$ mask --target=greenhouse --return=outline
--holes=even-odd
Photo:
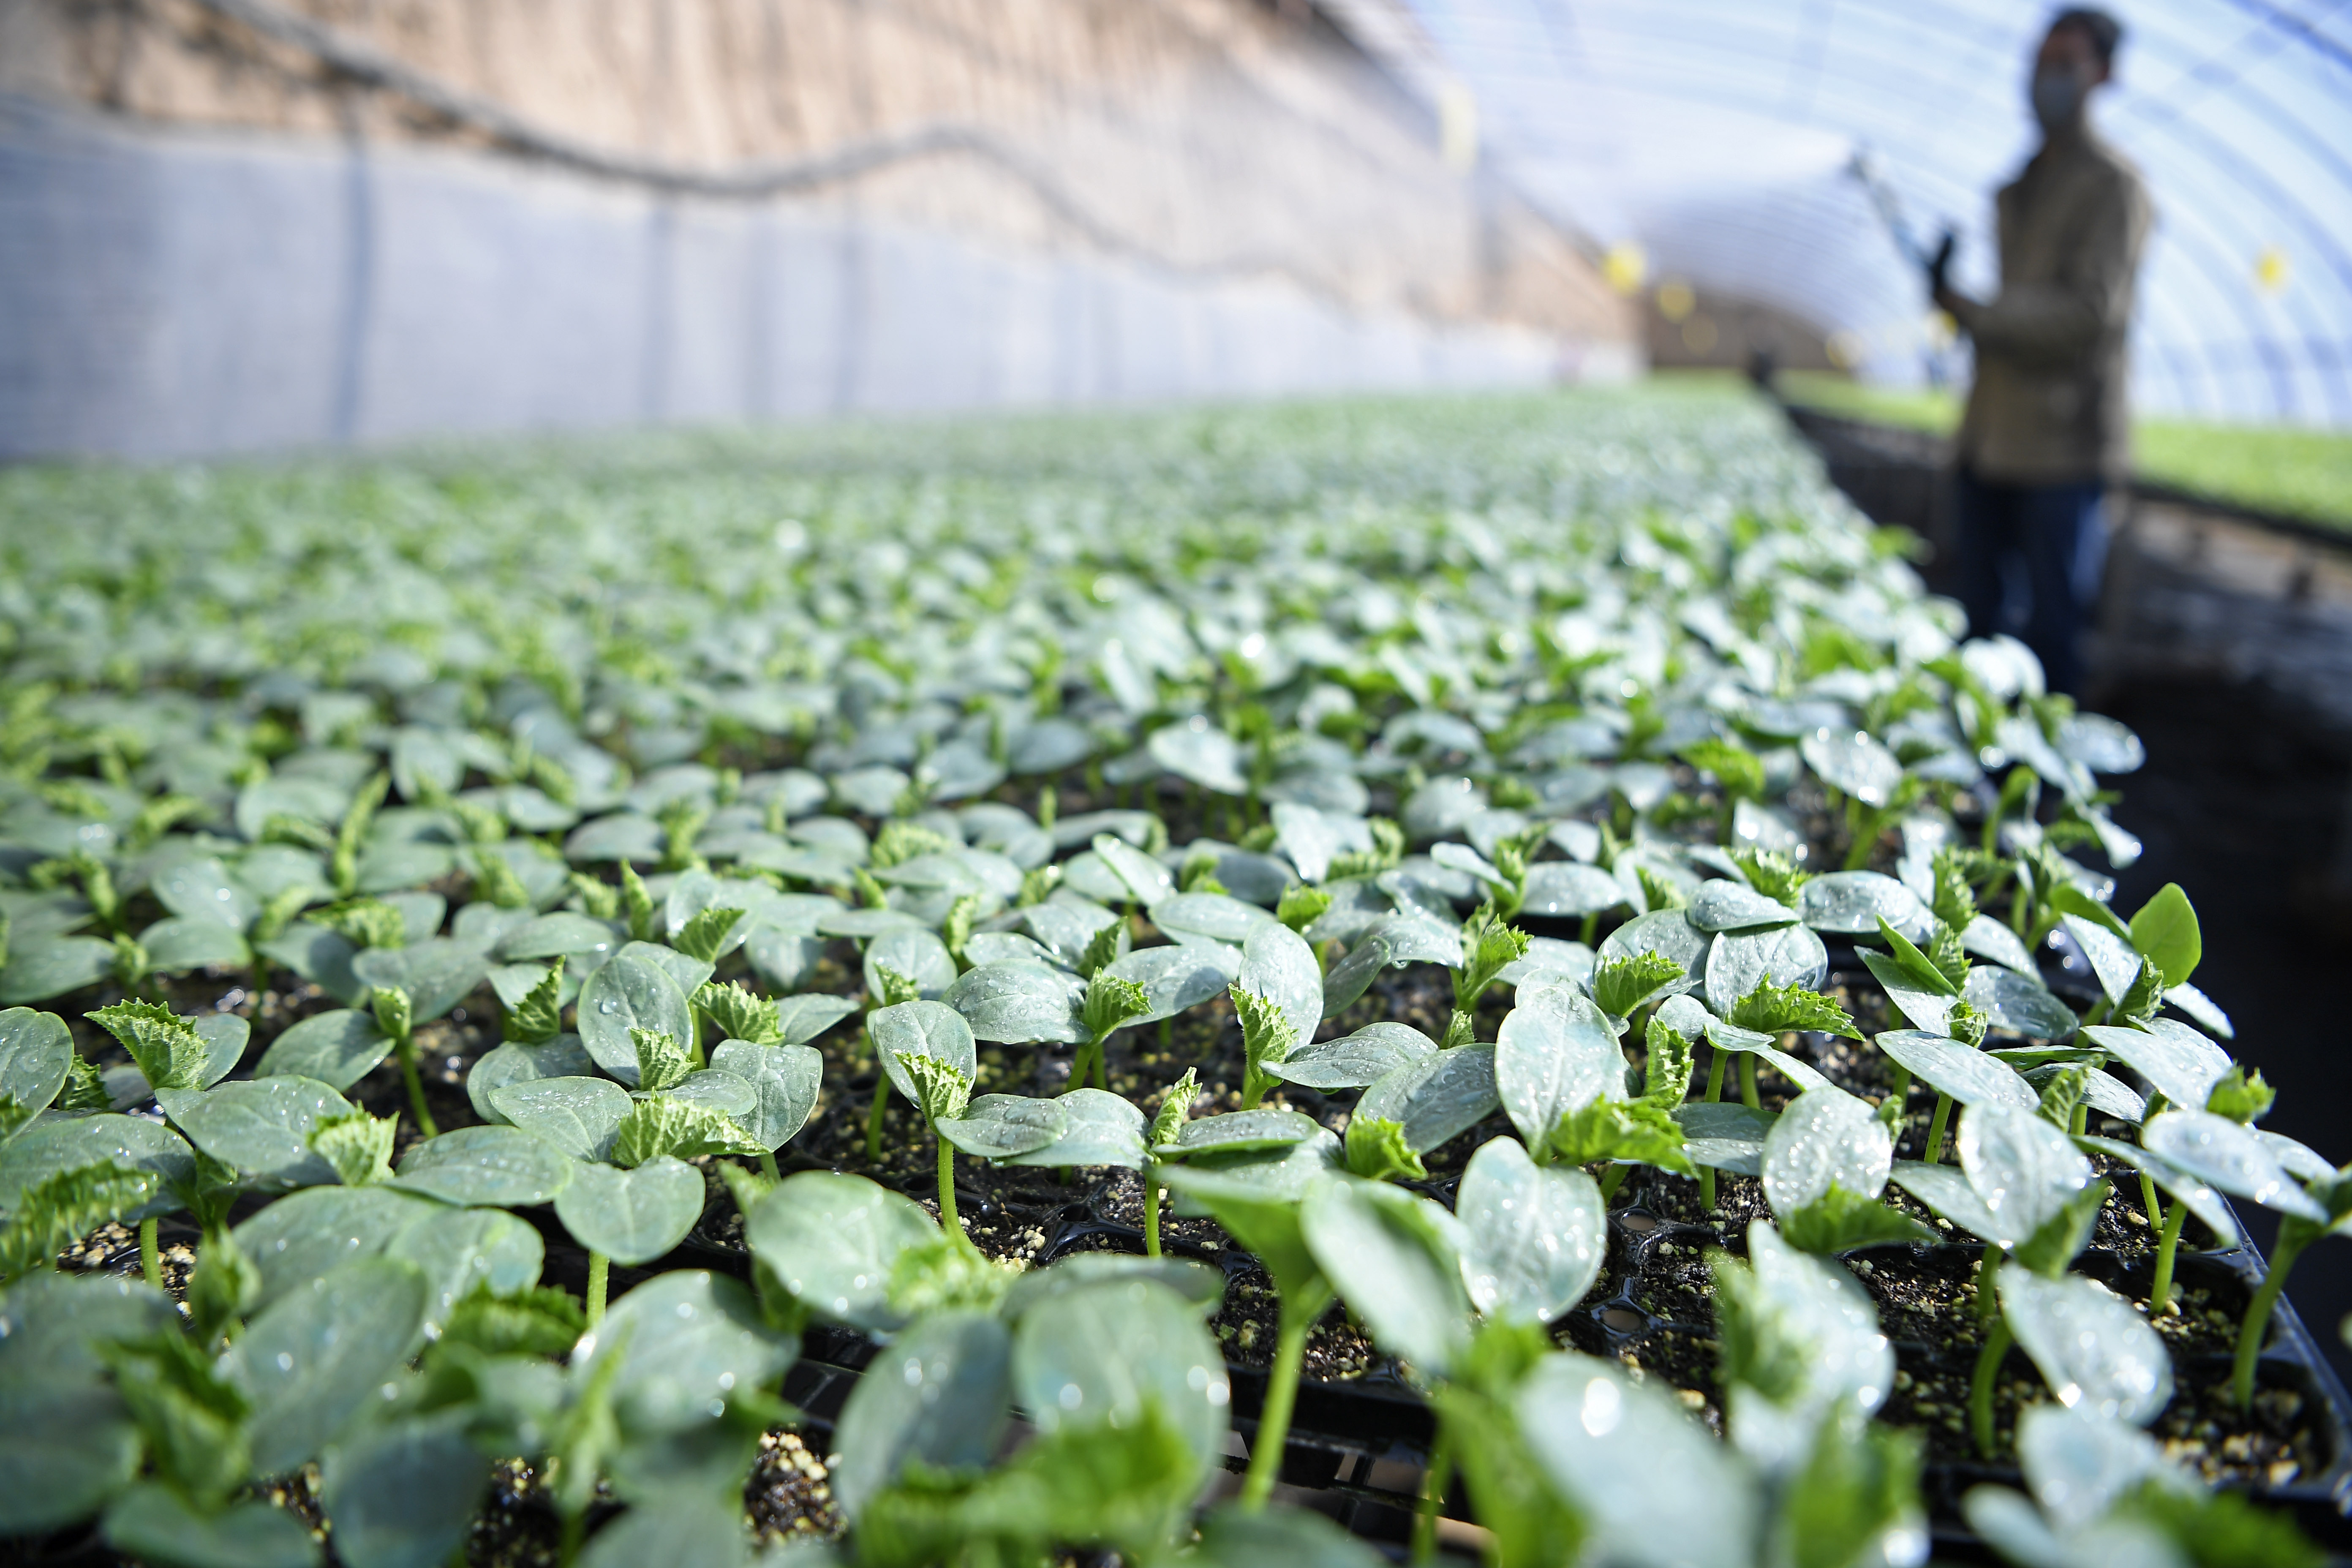
[[[2352,1177],[2331,979],[2352,913],[2352,26],[2324,6],[1924,7],[1410,0],[639,1],[602,9],[215,0],[96,8],[31,0],[0,15],[0,1561],[191,1568],[1588,1565],[1591,1568],[2253,1568],[2352,1556]],[[2122,279],[2095,331],[2067,315],[2095,264]]]

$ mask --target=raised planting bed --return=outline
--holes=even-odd
[[[2081,1562],[2293,1563],[2347,1547],[2347,1406],[2236,1218],[2277,1210],[2283,1257],[2334,1234],[2352,1185],[2311,1149],[2259,1130],[2270,1091],[2231,1059],[2188,893],[2112,909],[2112,872],[2137,856],[2104,786],[2140,763],[2137,737],[2053,696],[2017,645],[1954,642],[1958,623],[1751,402],[1631,395],[916,426],[345,470],[0,473],[9,709],[0,733],[0,1531],[19,1561],[210,1564],[972,1563],[1088,1553],[1215,1565],[1486,1552],[1501,1563]]]

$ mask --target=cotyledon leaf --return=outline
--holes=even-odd
[[[1515,1140],[1497,1137],[1475,1152],[1460,1181],[1454,1212],[1464,1229],[1463,1270],[1472,1302],[1483,1314],[1549,1324],[1584,1297],[1598,1277],[1608,1247],[1605,1213],[1597,1184],[1580,1169],[1538,1167]]]
[[[1311,1039],[1323,1015],[1324,977],[1312,949],[1301,936],[1277,922],[1268,921],[1250,932],[1243,945],[1243,961],[1234,984],[1275,1005],[1294,1026],[1296,1043]]]
[[[2331,1219],[2327,1209],[2295,1182],[2252,1129],[2201,1110],[2168,1110],[2147,1122],[2140,1131],[2143,1148],[2225,1193],[2324,1225]]]
[[[1948,1095],[1962,1105],[2008,1104],[2031,1112],[2039,1105],[2039,1098],[2010,1065],[1953,1039],[1919,1031],[1887,1031],[1875,1036],[1873,1043],[1878,1051],[1941,1094]]]
[[[1728,1014],[1734,1005],[1765,981],[1781,986],[1817,987],[1827,974],[1827,952],[1818,935],[1804,925],[1793,925],[1770,930],[1726,932],[1716,936],[1706,957],[1705,983],[1708,1005],[1718,1014]]]
[[[1465,1046],[1435,1054],[1390,1071],[1363,1092],[1352,1114],[1402,1123],[1406,1143],[1415,1153],[1425,1153],[1471,1128],[1500,1107],[1493,1047]]]
[[[2156,1020],[2154,1028],[2144,1030],[2105,1025],[2087,1026],[2082,1031],[2084,1038],[2133,1069],[2172,1104],[2202,1111],[2213,1089],[2233,1064],[2227,1053],[2198,1031],[2168,1020]]]
[[[937,1122],[938,1134],[966,1154],[993,1160],[1005,1160],[1043,1149],[1059,1141],[1069,1129],[1069,1114],[1058,1100],[990,1093],[971,1100],[963,1117]]]
[[[357,1187],[332,1185],[308,1188],[278,1200],[236,1226],[234,1235],[239,1249],[254,1265],[260,1276],[261,1292],[254,1306],[257,1310],[297,1288],[304,1288],[344,1264],[379,1255],[415,1223],[451,1219],[450,1211],[434,1201],[382,1185]]]
[[[306,1077],[343,1091],[371,1072],[393,1049],[393,1040],[380,1030],[372,1013],[357,1009],[338,1009],[306,1017],[275,1038],[256,1066],[256,1077],[288,1075]]]
[[[304,1289],[290,1290],[256,1316],[223,1358],[222,1373],[253,1401],[251,1426],[254,1464],[262,1474],[281,1472],[310,1461],[404,1361],[424,1323],[427,1281],[415,1264],[377,1257],[342,1265]]]
[[[247,1174],[273,1183],[311,1185],[338,1180],[332,1166],[310,1149],[306,1140],[320,1121],[350,1114],[353,1107],[325,1083],[299,1077],[278,1076],[223,1084],[210,1090],[168,1089],[157,1092],[158,1103],[175,1126],[203,1152]]]
[[[418,1199],[411,1203],[425,1211],[411,1220],[384,1248],[383,1255],[415,1265],[426,1279],[425,1330],[436,1337],[455,1305],[485,1282],[495,1295],[509,1295],[539,1283],[546,1247],[538,1229],[520,1217],[498,1209],[470,1209],[453,1214]]]
[[[1173,1016],[1223,993],[1241,968],[1242,955],[1234,949],[1208,945],[1172,944],[1134,951],[1114,962],[1105,972],[1112,978],[1130,981],[1144,987],[1149,1006],[1147,1011],[1125,1021],[1121,1027],[1132,1027]]]
[[[888,1331],[902,1326],[907,1319],[888,1304],[888,1286],[892,1266],[901,1251],[937,1239],[940,1226],[919,1205],[864,1178],[824,1172],[796,1173],[755,1205],[745,1224],[749,1247],[793,1295],[823,1318],[867,1331]]]
[[[1079,1043],[1087,1037],[1079,1014],[1086,984],[1070,972],[1034,961],[979,964],[954,981],[939,998],[963,1016],[977,1039],[1011,1043],[1042,1042]]]
[[[1685,1154],[1696,1163],[1737,1174],[1760,1176],[1766,1142],[1777,1117],[1773,1112],[1752,1109],[1736,1101],[1690,1101],[1674,1108],[1671,1114],[1685,1134]]]
[[[1010,1416],[1012,1336],[1003,1322],[990,1313],[950,1310],[928,1317],[878,1352],[870,1371],[851,1391],[834,1436],[833,1487],[845,1514],[854,1521],[875,1497],[898,1481],[909,1460],[944,1468],[980,1469],[992,1456]]]
[[[821,1089],[823,1057],[815,1048],[803,1045],[761,1045],[730,1039],[711,1049],[710,1061],[713,1069],[732,1073],[750,1084],[756,1098],[752,1110],[734,1120],[752,1141],[772,1150],[788,1142],[800,1131],[814,1110]]]
[[[602,1161],[609,1159],[615,1131],[635,1104],[627,1092],[610,1079],[592,1077],[562,1077],[520,1081],[491,1091],[490,1101],[508,1123],[533,1134],[578,1161]]]
[[[2129,1303],[2090,1279],[2069,1272],[2050,1279],[2022,1268],[2000,1270],[1999,1288],[2003,1318],[2060,1404],[2104,1418],[2141,1426],[2155,1418],[2170,1400],[2174,1384],[2169,1359],[2158,1334]]]
[[[1961,1115],[1957,1144],[1959,1162],[1970,1184],[2001,1227],[2000,1241],[2009,1246],[2023,1242],[2061,1214],[2094,1180],[2090,1163],[2063,1131],[2039,1115],[2034,1109],[2006,1101],[1986,1101],[1969,1105]]]
[[[1885,1184],[1892,1164],[1892,1138],[1869,1103],[1830,1086],[1807,1090],[1782,1112],[1767,1137],[1761,1176],[1768,1200],[1776,1215],[1792,1213],[1822,1198],[1833,1184],[1864,1198],[1874,1197]]]
[[[679,1269],[661,1273],[618,1298],[602,1323],[589,1331],[573,1352],[571,1375],[581,1384],[596,1375],[606,1357],[622,1358],[611,1395],[624,1437],[643,1439],[714,1428],[725,1418],[729,1395],[769,1386],[799,1354],[797,1337],[769,1326],[749,1288],[734,1279],[701,1270]]]
[[[1599,1099],[1624,1100],[1626,1061],[1616,1033],[1592,1000],[1579,992],[1549,986],[1520,989],[1517,1004],[1503,1020],[1493,1053],[1496,1087],[1505,1110],[1531,1146],[1548,1138],[1561,1117]]]
[[[1223,1355],[1193,1304],[1162,1283],[1146,1277],[1113,1275],[1045,1298],[1025,1311],[1015,1332],[1012,1369],[1013,1394],[1045,1434],[1067,1426],[1121,1425],[1138,1418],[1147,1402],[1156,1403],[1185,1439],[1202,1477],[1223,1456],[1232,1399]]]
[[[1055,1101],[1067,1115],[1066,1130],[1054,1142],[1004,1160],[1007,1164],[1051,1166],[1112,1166],[1141,1170],[1148,1160],[1143,1140],[1145,1120],[1140,1110],[1118,1095],[1091,1089],[1080,1089],[1061,1094]]]
[[[580,1164],[555,1199],[556,1214],[578,1243],[627,1267],[649,1263],[674,1249],[701,1215],[705,1197],[701,1174],[693,1167],[668,1155],[659,1155],[625,1172],[596,1162]]]
[[[488,1124],[501,1124],[505,1120],[491,1103],[491,1093],[509,1084],[549,1078],[593,1076],[598,1068],[575,1035],[563,1034],[540,1045],[510,1041],[495,1047],[474,1063],[465,1080],[468,1100],[476,1113]]]
[[[1334,1040],[1296,1047],[1281,1062],[1267,1064],[1266,1070],[1276,1079],[1323,1090],[1367,1087],[1386,1073],[1433,1056],[1438,1047],[1427,1036],[1405,1024],[1378,1021]]]
[[[462,1128],[413,1146],[399,1163],[394,1184],[404,1190],[419,1193],[461,1207],[480,1206],[521,1207],[546,1202],[561,1194],[580,1165],[554,1146],[515,1126]]]
[[[921,1097],[898,1058],[902,1054],[930,1058],[961,1073],[969,1083],[976,1075],[977,1058],[973,1031],[957,1011],[939,1002],[918,1000],[876,1009],[867,1015],[867,1029],[877,1058],[896,1090],[911,1103],[921,1105]]]
[[[581,1042],[600,1068],[625,1085],[634,1087],[638,1081],[638,1065],[630,1030],[641,1028],[684,1041],[691,1040],[695,1026],[687,993],[664,967],[625,948],[595,972],[583,986],[576,1009]]]

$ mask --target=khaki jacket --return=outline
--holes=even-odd
[[[2001,483],[2045,484],[2124,479],[2128,470],[2127,331],[2133,307],[2136,274],[2154,214],[2141,180],[2134,167],[2084,126],[2054,137],[1997,196],[2001,291],[1989,302],[1958,300],[1956,320],[1975,343],[1975,378],[1959,436],[1958,456],[1980,479]]]

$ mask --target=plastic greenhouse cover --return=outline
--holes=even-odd
[[[1601,246],[1638,245],[1652,285],[1667,278],[1779,306],[1845,338],[1870,379],[1916,382],[1933,354],[1964,380],[1965,363],[1936,347],[1922,285],[1850,168],[1862,153],[1922,244],[1948,224],[1960,235],[1955,279],[1981,293],[1994,279],[1990,193],[2012,175],[2036,142],[2023,98],[2030,54],[2054,5],[2026,0],[1396,0],[1419,26],[1356,30],[1425,89],[1450,79],[1470,91],[1485,151],[1534,199]],[[2133,348],[2136,400],[2145,413],[2352,425],[2352,7],[2320,0],[2115,0],[2126,30],[2114,83],[2095,101],[2101,132],[2143,170],[2159,215],[2144,265]],[[1340,0],[1332,8],[1351,20],[1380,8],[1383,0]]]

